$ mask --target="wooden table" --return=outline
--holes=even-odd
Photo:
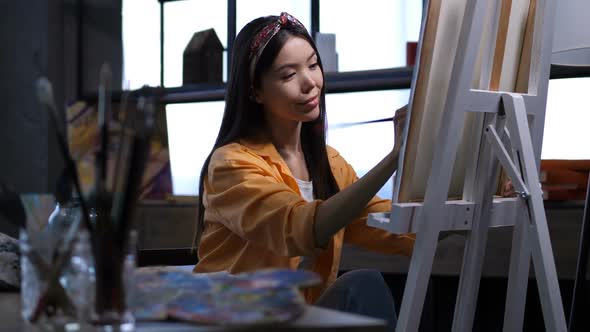
[[[302,331],[344,331],[348,332],[363,331],[372,332],[385,331],[385,325],[384,321],[363,316],[345,313],[313,306],[307,306],[303,315],[293,322],[286,324],[267,326],[246,326],[229,328],[227,327],[195,325],[191,324],[172,322],[138,322],[136,326],[136,332],[213,332],[238,331],[277,331],[281,332]],[[0,293],[0,332],[7,332],[20,331],[24,330],[25,325],[20,316],[20,293]]]

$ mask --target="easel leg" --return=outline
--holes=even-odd
[[[471,331],[472,329],[485,253],[494,194],[496,187],[495,182],[498,171],[498,163],[488,142],[482,137],[483,148],[478,159],[477,172],[475,183],[476,190],[474,194],[473,201],[477,203],[475,208],[473,222],[466,244],[463,258],[463,262],[453,321],[452,331]],[[504,128],[504,120],[497,118],[495,114],[486,114],[484,121],[485,127],[494,120],[496,120],[496,128]]]
[[[514,94],[504,94],[503,101],[507,111],[509,129],[513,146],[516,151],[522,166],[523,176],[530,193],[529,202],[530,219],[532,224],[530,230],[530,236],[533,261],[536,276],[546,329],[550,331],[567,331],[565,318],[549,234],[543,203],[542,194],[539,182],[538,173],[524,102],[522,96]]]
[[[590,179],[589,177],[584,210],[584,216],[582,222],[581,233],[579,245],[577,264],[572,301],[569,319],[569,332],[580,331],[580,325],[579,320],[584,311],[583,307],[584,303],[585,290],[587,286],[586,277],[588,261],[590,237]]]
[[[523,327],[524,315],[530,265],[530,257],[531,253],[530,248],[529,238],[530,217],[527,211],[516,222],[514,227],[509,271],[507,293],[503,328],[503,332],[522,331]]]
[[[425,297],[429,280],[431,274],[433,261],[436,250],[438,240],[439,230],[432,228],[433,224],[433,218],[422,218],[423,222],[429,224],[430,229],[417,233],[414,249],[403,296],[402,304],[396,328],[397,332],[409,332],[418,331]]]

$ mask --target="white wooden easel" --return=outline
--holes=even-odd
[[[527,286],[531,255],[538,286],[545,324],[547,331],[566,331],[566,325],[538,176],[550,63],[555,0],[537,0],[528,94],[496,92],[471,88],[473,73],[479,49],[471,45],[478,45],[483,32],[484,13],[489,0],[473,0],[467,2],[449,88],[438,134],[437,149],[434,154],[424,201],[420,203],[398,203],[395,196],[391,214],[372,214],[369,218],[369,225],[397,233],[416,233],[416,240],[396,330],[406,332],[417,331],[440,231],[467,230],[467,239],[453,321],[453,331],[471,331],[489,228],[495,226],[514,226],[503,331],[522,331]],[[466,183],[462,200],[448,201],[447,196],[465,112],[478,112],[483,122],[482,140],[477,158],[472,165],[472,180]],[[500,161],[520,195],[514,198],[494,198]],[[487,66],[485,76],[489,77],[491,66]],[[535,118],[530,128],[528,115]],[[415,69],[413,87],[417,78]]]

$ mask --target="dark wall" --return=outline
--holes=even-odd
[[[16,1],[0,0],[0,50],[0,143],[2,147],[0,167],[0,180],[6,182],[20,192],[52,192],[55,180],[62,167],[62,162],[47,114],[39,105],[34,87],[36,79],[44,74],[52,81],[56,103],[62,112],[64,105],[80,96],[95,92],[98,84],[98,72],[103,62],[108,61],[113,69],[113,83],[120,89],[122,66],[121,11],[121,0],[82,1],[68,0],[38,0]],[[61,113],[62,125],[66,121]]]
[[[58,150],[57,141],[46,110],[42,109],[36,97],[35,80],[41,76],[47,76],[52,83],[56,103],[60,112],[61,125],[65,125],[65,104],[97,90],[98,82],[98,73],[103,62],[108,61],[113,71],[113,87],[120,88],[122,68],[121,0],[36,0],[18,1],[0,0],[0,148],[0,180],[19,192],[53,192],[57,178],[63,167],[63,162]],[[0,219],[0,232],[4,224]]]
[[[98,86],[100,68],[104,62],[108,62],[113,72],[112,80],[114,89],[121,89],[122,83],[123,52],[122,39],[122,0],[85,0],[82,12],[82,35],[80,49],[81,50],[80,65],[82,73],[80,77],[81,83],[81,92],[85,95],[96,91]],[[157,21],[153,24],[159,24]]]
[[[0,41],[2,48],[0,63],[0,143],[2,147],[0,169],[0,180],[9,184],[18,191],[27,192],[46,191],[49,187],[49,181],[61,165],[53,153],[54,139],[50,135],[49,121],[46,112],[42,112],[35,96],[34,84],[36,77],[47,74],[52,81],[61,81],[61,72],[48,64],[61,55],[61,49],[54,44],[61,42],[60,38],[56,38],[55,31],[59,29],[60,20],[55,17],[55,11],[50,11],[50,2],[41,0],[21,1],[5,1],[0,4],[0,10],[2,17],[0,21]],[[63,91],[57,84],[54,89],[57,104],[63,104]]]

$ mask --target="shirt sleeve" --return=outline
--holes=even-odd
[[[207,220],[217,220],[237,235],[257,245],[262,246],[280,255],[292,257],[312,254],[315,250],[313,229],[315,214],[320,201],[306,202],[292,189],[275,175],[269,165],[250,156],[240,157],[232,156],[232,160],[221,157],[212,158],[208,171],[208,177],[205,182],[205,216]]]
[[[396,234],[377,228],[366,225],[369,213],[384,212],[389,212],[391,209],[391,200],[382,199],[376,196],[367,204],[360,217],[355,220],[346,226],[344,234],[344,242],[362,247],[367,250],[388,254],[399,254],[407,256],[411,256],[415,239],[415,234]],[[346,182],[341,185],[342,188],[353,183],[359,179],[352,166],[343,160],[342,166],[339,171],[341,176]]]

